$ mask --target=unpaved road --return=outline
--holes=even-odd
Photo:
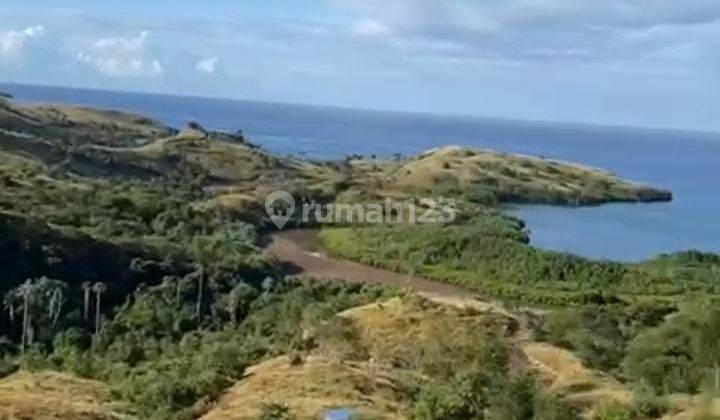
[[[457,298],[465,300],[480,298],[477,294],[452,285],[430,281],[416,276],[411,276],[373,267],[363,264],[329,257],[317,251],[316,242],[316,232],[311,230],[289,230],[274,233],[265,238],[265,243],[267,251],[275,256],[284,265],[290,274],[304,275],[321,279],[342,279],[347,281],[389,285],[401,288],[407,288],[423,296],[434,298]]]
[[[608,401],[628,402],[631,394],[623,385],[604,374],[585,367],[579,359],[569,351],[546,343],[534,343],[526,321],[530,308],[525,308],[525,313],[518,317],[517,313],[507,311],[500,302],[481,298],[478,294],[450,285],[431,281],[418,277],[401,274],[349,261],[331,258],[318,252],[316,232],[311,230],[290,230],[274,233],[264,238],[267,252],[275,255],[278,260],[285,264],[289,274],[304,275],[321,279],[335,280],[340,279],[356,282],[380,284],[409,289],[418,294],[438,303],[463,308],[471,307],[485,311],[499,313],[516,320],[520,328],[515,333],[514,338],[519,345],[531,367],[541,374],[552,388],[567,393],[567,398],[585,401],[584,408],[589,410]],[[591,383],[594,388],[589,391],[571,391],[569,387],[577,383]],[[541,314],[541,310],[535,310],[535,314]]]

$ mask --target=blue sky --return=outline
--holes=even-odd
[[[670,127],[720,131],[720,0],[706,0],[218,0],[87,1],[4,0],[0,6],[0,80],[18,82],[346,106],[351,107],[657,127]]]

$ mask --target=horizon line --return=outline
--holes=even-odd
[[[363,107],[283,101],[268,99],[253,99],[235,98],[212,95],[190,94],[182,93],[111,89],[92,87],[19,82],[0,80],[0,85],[5,86],[10,85],[39,88],[59,89],[137,95],[148,95],[178,98],[253,103],[261,104],[334,110],[346,112],[361,112],[383,114],[390,114],[419,117],[448,118],[493,121],[497,122],[563,126],[567,128],[575,127],[579,128],[615,130],[626,130],[652,132],[673,132],[718,137],[715,141],[720,141],[720,130],[698,129],[664,126],[650,126],[619,124],[607,124],[583,121],[549,120],[526,118],[520,118],[452,113],[416,111],[408,110],[394,110],[378,108]],[[55,102],[60,104],[73,105],[73,103]],[[112,108],[106,108],[110,110],[123,110]]]

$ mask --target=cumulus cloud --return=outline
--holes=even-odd
[[[216,73],[217,69],[217,64],[219,60],[218,57],[209,57],[211,58],[206,58],[199,61],[196,65],[196,69],[197,71],[208,75],[212,75]]]
[[[27,43],[31,40],[43,37],[45,34],[45,27],[38,25],[19,30],[13,30],[0,34],[0,64],[17,60],[21,58]]]
[[[137,37],[115,37],[103,38],[96,40],[89,45],[86,50],[77,53],[76,57],[79,62],[89,66],[103,74],[114,77],[154,77],[163,74],[163,66],[157,58],[152,57],[147,47],[148,31],[142,31]]]

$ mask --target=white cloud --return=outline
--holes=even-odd
[[[635,62],[640,59],[690,62],[710,56],[717,57],[718,36],[720,25],[720,0],[509,0],[479,1],[464,0],[448,1],[426,0],[331,0],[336,4],[354,13],[357,20],[352,29],[355,34],[370,36],[387,35],[389,47],[419,55],[432,56],[460,56],[472,59],[494,56],[499,60],[517,60],[531,62]],[[648,69],[654,67],[648,62]]]
[[[143,31],[136,37],[116,37],[102,38],[94,41],[83,51],[77,53],[76,57],[78,61],[93,68],[103,74],[114,77],[155,77],[161,75],[164,70],[160,61],[156,58],[152,57],[148,51],[147,44],[149,32]]]
[[[211,58],[206,58],[199,61],[196,65],[196,69],[197,71],[208,75],[212,75],[216,73],[217,69],[217,64],[219,60],[218,57],[209,57]]]
[[[38,25],[37,26],[29,27],[19,31],[13,30],[0,34],[0,64],[6,63],[18,60],[21,58],[27,43],[30,40],[40,38],[45,35],[45,27]]]
[[[352,32],[358,35],[365,36],[381,36],[390,34],[392,32],[390,28],[381,22],[376,20],[370,19],[363,19],[356,22],[352,27]]]

